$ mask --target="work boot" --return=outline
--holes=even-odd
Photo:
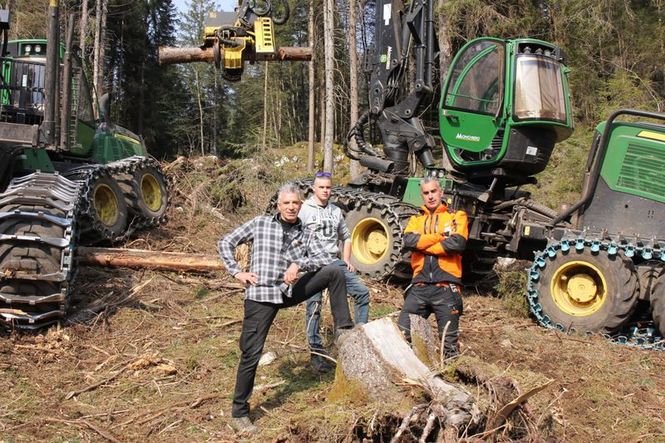
[[[230,425],[236,432],[240,434],[251,435],[258,433],[258,426],[254,425],[248,416],[244,416],[242,417],[232,417]]]
[[[332,362],[328,359],[321,355],[315,354],[311,354],[311,358],[310,363],[314,369],[320,372],[328,372],[333,369]]]

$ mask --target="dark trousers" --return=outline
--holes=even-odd
[[[293,286],[292,297],[284,299],[282,304],[263,303],[245,299],[244,306],[244,316],[239,345],[242,354],[238,368],[232,408],[232,417],[241,417],[249,415],[249,399],[253,390],[256,372],[259,360],[262,354],[266,338],[277,313],[281,309],[299,304],[325,288],[329,289],[331,309],[336,329],[344,329],[353,327],[347,301],[345,277],[342,269],[338,266],[329,265],[317,271],[304,274]]]
[[[410,330],[410,321],[409,314],[415,314],[427,319],[433,312],[436,318],[440,341],[446,328],[446,335],[444,345],[444,354],[448,356],[457,355],[459,319],[463,312],[463,304],[459,288],[455,285],[445,286],[427,285],[421,286],[413,285],[407,292],[403,308],[399,315],[398,324],[400,328],[405,334],[407,340],[411,341]]]

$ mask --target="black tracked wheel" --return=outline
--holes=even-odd
[[[639,293],[639,283],[632,262],[621,252],[610,256],[605,250],[594,253],[587,249],[579,250],[572,249],[565,253],[559,252],[552,258],[546,258],[546,263],[535,286],[538,292],[543,314],[555,325],[560,325],[566,330],[573,330],[580,333],[595,332],[611,334],[617,332],[629,319],[636,306]]]
[[[74,274],[72,252],[76,236],[74,220],[79,196],[79,185],[57,174],[36,173],[13,180],[4,194],[0,194],[0,268],[0,322],[10,328],[33,329],[47,325],[63,318],[67,308],[70,282]]]

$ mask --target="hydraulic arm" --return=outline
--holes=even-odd
[[[427,134],[419,117],[423,105],[433,94],[432,74],[436,47],[436,41],[433,23],[433,2],[428,0],[414,0],[405,12],[402,0],[394,0],[376,4],[376,42],[369,90],[370,108],[360,119],[348,136],[355,138],[359,149],[351,155],[365,166],[381,172],[390,172],[403,176],[408,174],[408,156],[414,152],[423,166],[430,167],[434,164],[432,153],[434,142],[432,136]],[[377,154],[364,139],[364,128],[370,120],[376,121],[383,139],[385,159],[378,158]],[[410,91],[404,96],[400,95],[411,51],[415,62],[415,80]]]

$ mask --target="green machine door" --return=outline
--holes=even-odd
[[[451,161],[458,166],[472,165],[480,161],[484,163],[497,157],[501,148],[501,137],[499,133],[503,125],[503,108],[505,73],[505,44],[501,41],[488,38],[475,40],[462,49],[453,61],[441,100],[440,113],[440,134],[447,148]],[[498,138],[498,145],[492,142]]]

